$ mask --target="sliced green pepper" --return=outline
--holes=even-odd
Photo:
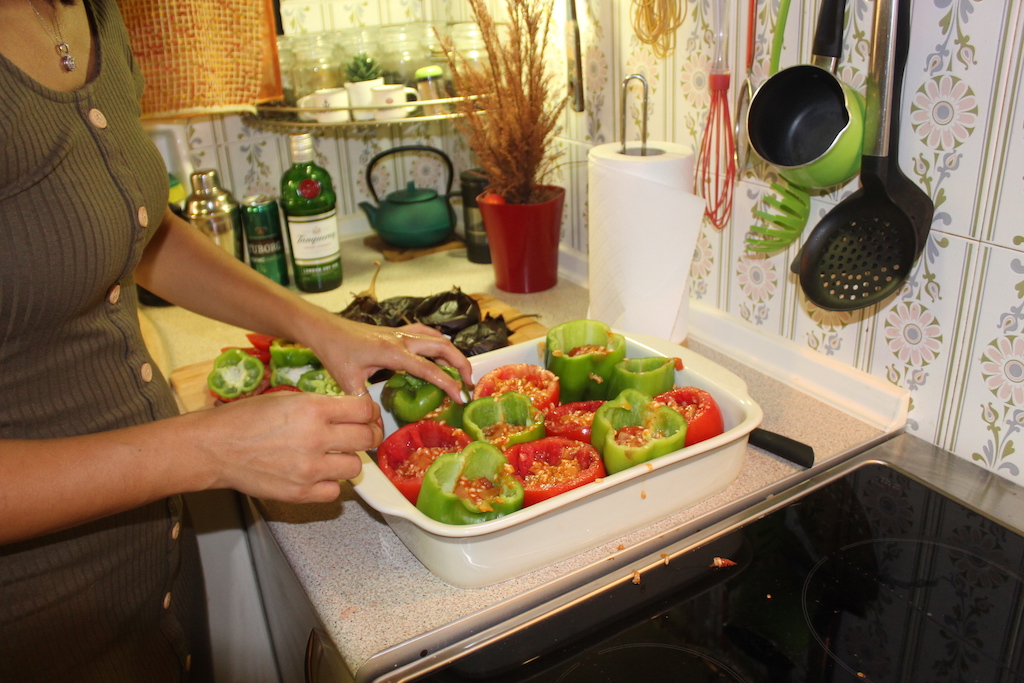
[[[269,348],[272,367],[298,367],[310,365],[317,369],[322,365],[312,349],[302,344],[279,338],[273,341]]]
[[[451,400],[443,390],[427,381],[404,372],[398,372],[385,382],[381,395],[381,406],[393,415],[397,423],[402,426],[426,419],[445,423],[451,426],[461,428],[463,423],[463,405]],[[440,368],[447,374],[461,383],[462,379],[457,369],[441,365]]]
[[[609,383],[610,396],[618,396],[624,388],[635,389],[651,396],[655,396],[672,390],[675,385],[675,371],[679,361],[675,358],[658,356],[643,358],[622,360],[614,365]]]
[[[446,524],[472,524],[492,520],[523,508],[524,493],[522,485],[514,475],[512,467],[503,453],[493,445],[477,441],[468,445],[460,453],[440,454],[425,472],[416,507],[430,518]]]
[[[611,396],[608,385],[613,366],[624,359],[626,351],[626,343],[623,335],[612,332],[607,324],[594,320],[581,319],[559,325],[549,330],[546,340],[545,367],[559,376],[561,401],[567,403],[588,400],[605,400]]]
[[[463,428],[473,439],[490,443],[500,448],[545,437],[545,417],[528,396],[515,392],[507,392],[496,396],[492,396],[476,399],[466,406],[463,415]]]
[[[289,366],[278,366],[272,363],[270,381],[272,387],[282,386],[297,386],[303,375],[320,368],[319,364],[316,365],[310,364],[295,367]]]
[[[301,391],[336,396],[344,394],[336,380],[330,375],[326,369],[321,368],[308,371],[301,375],[295,386]]]
[[[224,351],[215,358],[212,371],[208,374],[207,383],[209,388],[220,397],[226,399],[236,398],[241,395],[255,390],[260,384],[264,376],[265,370],[263,362],[237,348],[232,348]]]
[[[652,404],[652,396],[633,389],[626,389],[615,398],[602,405],[596,412],[592,428],[591,441],[601,454],[608,474],[612,474],[683,448],[687,430],[686,420],[677,412],[668,406]]]

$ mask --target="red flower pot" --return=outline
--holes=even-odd
[[[533,204],[504,204],[482,201],[483,195],[478,198],[478,205],[487,235],[498,289],[514,293],[531,293],[549,289],[557,284],[559,244],[565,189],[554,186],[541,186],[540,190],[548,193],[551,198],[545,202]]]

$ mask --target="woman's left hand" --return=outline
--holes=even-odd
[[[472,368],[465,356],[440,332],[427,326],[417,323],[398,328],[381,327],[353,322],[339,317],[332,321],[330,328],[320,333],[312,343],[307,343],[346,393],[353,395],[366,393],[366,382],[373,374],[382,369],[401,370],[430,382],[441,388],[454,400],[460,403],[464,402],[459,384],[437,366],[438,361],[457,369],[467,385],[472,387]]]

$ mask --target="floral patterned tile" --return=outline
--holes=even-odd
[[[224,142],[222,125],[220,116],[201,116],[188,118],[184,123],[184,135],[189,147],[204,147]]]
[[[935,200],[937,221],[951,234],[978,237],[975,197],[986,180],[991,179],[986,168],[986,140],[995,132],[990,128],[999,121],[998,111],[1002,104],[996,90],[1002,51],[1007,31],[1013,29],[1013,24],[1007,22],[1010,3],[970,2],[970,12],[958,3],[914,3],[913,25],[904,92],[905,112],[902,147],[910,149],[907,168],[911,175]]]
[[[975,252],[967,241],[957,238],[943,241],[942,250],[934,249],[920,258],[907,282],[894,299],[887,302],[871,320],[872,348],[868,371],[910,391],[912,397],[907,430],[927,440],[937,440],[945,403],[951,395],[958,395],[960,379],[956,375],[958,364],[956,353],[957,343],[970,343],[970,339],[961,338],[968,332],[960,318],[970,295],[970,284],[965,287],[961,275],[972,270]],[[932,271],[933,265],[940,259],[947,267]]]
[[[359,26],[376,26],[389,23],[387,11],[377,2],[338,0],[328,0],[324,5],[324,29],[329,30],[337,30]]]
[[[1006,91],[1003,109],[1006,123],[1002,135],[997,139],[991,155],[994,166],[1002,169],[996,171],[999,181],[996,191],[988,194],[994,204],[991,216],[992,220],[991,227],[986,226],[985,237],[1000,245],[1020,249],[1024,248],[1024,230],[1022,226],[1020,201],[1024,194],[1024,86],[1024,47],[1021,40],[1022,35],[1018,35],[1013,53],[1008,57],[1010,74]],[[1016,22],[1018,30],[1024,33],[1020,26],[1023,19],[1019,16]],[[1024,14],[1024,6],[1018,10]]]
[[[306,0],[281,0],[281,15],[284,31],[287,35],[306,33],[317,33],[326,30],[328,26],[325,20],[323,3],[317,2],[310,2]]]
[[[285,167],[282,163],[277,141],[272,138],[251,138],[223,146],[223,150],[231,176],[231,191],[239,201],[247,195],[265,194],[278,196],[281,176]]]
[[[1024,259],[1019,251],[995,247],[983,247],[980,255],[984,277],[977,294],[969,303],[975,309],[967,321],[974,337],[965,341],[964,365],[966,369],[963,388],[956,406],[957,424],[947,446],[956,453],[1000,475],[1023,483],[1024,453],[1021,433],[1024,426],[1024,317],[1019,293],[1024,285]]]

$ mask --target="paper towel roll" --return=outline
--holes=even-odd
[[[689,272],[705,208],[705,201],[692,193],[695,159],[691,148],[676,143],[655,141],[647,144],[648,156],[639,156],[639,145],[635,143],[622,155],[622,143],[611,143],[593,147],[588,154],[589,246],[589,318],[600,320],[625,333],[650,334],[679,343],[686,337]]]

